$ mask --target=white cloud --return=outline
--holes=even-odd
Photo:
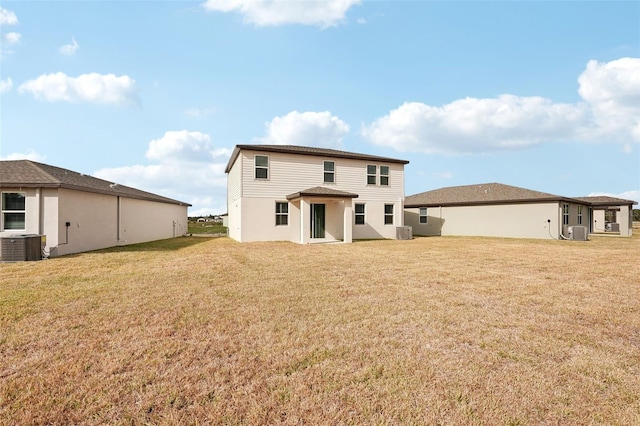
[[[118,76],[111,74],[104,75],[96,73],[83,74],[77,77],[71,77],[61,72],[53,74],[43,74],[36,79],[25,82],[18,89],[19,93],[29,92],[37,99],[52,102],[58,101],[75,102],[86,102],[102,104],[127,104],[137,102],[135,80],[126,75]]]
[[[193,131],[181,130],[179,131],[168,131],[160,138],[150,141],[145,157],[154,164],[146,165],[137,165],[114,168],[107,168],[96,171],[94,175],[104,179],[183,201],[193,205],[189,214],[194,216],[194,211],[200,214],[212,214],[223,213],[226,209],[226,175],[224,171],[232,150],[214,147],[209,135]]]
[[[554,104],[549,100],[538,97],[519,97],[511,95],[502,95],[496,98],[484,99],[468,98],[456,101],[439,108],[416,102],[405,103],[385,116],[379,118],[362,130],[363,135],[375,144],[392,147],[399,151],[420,151],[430,153],[468,153],[522,148],[532,146],[549,140],[566,139],[572,136],[575,126],[584,120],[585,113],[582,107],[565,104]]]
[[[15,44],[19,42],[21,37],[21,34],[16,32],[9,32],[4,35],[4,39],[6,44],[9,45]]]
[[[19,22],[18,21],[17,17],[14,12],[8,10],[1,7],[0,8],[0,24],[3,25],[15,25]]]
[[[212,146],[210,136],[204,133],[183,130],[179,131],[167,131],[162,138],[152,140],[146,153],[147,159],[164,163],[185,163],[189,162],[196,163],[210,163],[217,158],[228,158],[232,151],[225,149],[214,149]]]
[[[18,32],[9,32],[3,36],[1,40],[3,45],[0,51],[1,56],[13,54],[13,51],[5,48],[8,46],[15,44],[20,40],[21,36]],[[4,25],[14,25],[18,24],[18,19],[14,12],[0,7],[0,27]]]
[[[623,143],[640,142],[640,58],[625,58],[603,64],[591,60],[579,79],[581,96],[585,101],[574,104],[555,103],[549,99],[538,97],[523,97],[507,94],[485,99],[469,98],[458,100],[443,106],[433,106],[418,102],[407,102],[362,128],[362,134],[374,144],[391,147],[399,151],[438,153],[469,153],[515,149],[520,149],[546,142],[574,141],[593,142],[605,141]]]
[[[72,42],[73,43],[64,45],[59,48],[59,52],[64,55],[69,56],[73,56],[79,47],[79,45],[74,37],[72,37]]]
[[[11,78],[6,78],[8,79],[0,80],[0,94],[3,93],[10,91],[13,85],[13,82]]]
[[[6,161],[7,160],[21,160],[25,159],[40,162],[44,161],[45,157],[34,151],[31,150],[26,153],[13,153],[6,156],[0,156],[0,160]]]
[[[596,137],[601,138],[613,137],[618,140],[629,138],[637,142],[640,141],[640,58],[622,58],[606,63],[601,63],[594,60],[588,62],[586,69],[579,77],[579,93],[584,100],[590,104],[593,116],[593,122],[588,131],[596,131]]]
[[[196,117],[204,117],[212,115],[216,112],[216,109],[212,107],[207,107],[209,108],[191,108],[185,111],[185,114],[189,116]]]
[[[327,111],[323,112],[302,112],[293,111],[282,117],[276,117],[270,122],[266,123],[266,128],[267,136],[256,141],[265,144],[314,146],[330,148],[341,148],[342,144],[342,139],[349,131],[349,127],[346,123]]]
[[[361,0],[300,0],[294,1],[272,0],[208,0],[202,5],[206,10],[221,12],[237,12],[241,14],[245,22],[259,26],[272,26],[288,24],[298,24],[318,26],[324,28],[335,26],[344,21],[346,12],[353,6],[361,3]]]

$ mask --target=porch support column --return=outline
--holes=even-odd
[[[353,202],[351,198],[347,198],[344,202],[344,216],[343,221],[344,225],[343,236],[343,243],[351,243],[352,241],[353,218],[352,211],[352,206]]]
[[[309,202],[303,197],[301,197],[300,202],[300,243],[305,244],[309,243],[310,237],[310,216],[311,210]]]
[[[623,236],[628,237],[632,235],[632,223],[630,223],[630,206],[621,205],[618,213],[616,219],[619,225],[620,235]]]

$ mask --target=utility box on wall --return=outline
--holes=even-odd
[[[42,249],[44,237],[36,234],[22,234],[20,235],[13,235],[1,238],[1,260],[7,262],[42,260]]]

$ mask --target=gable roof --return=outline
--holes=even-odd
[[[420,207],[477,205],[496,204],[531,203],[545,201],[564,201],[577,202],[583,204],[588,204],[588,202],[570,198],[498,183],[486,183],[483,184],[449,187],[438,189],[417,194],[406,197],[405,202],[405,207]]]
[[[0,187],[37,188],[62,188],[109,195],[119,196],[142,200],[189,206],[190,204],[133,188],[61,168],[28,160],[13,160],[11,161],[0,161]]]
[[[304,146],[286,145],[236,145],[233,151],[226,168],[225,173],[230,171],[241,150],[248,150],[262,152],[268,152],[283,153],[305,155],[362,160],[391,163],[408,164],[410,161],[378,156],[330,149]]]
[[[593,206],[604,206],[634,205],[639,203],[636,201],[607,196],[588,196],[584,197],[573,197],[575,199],[587,202]]]

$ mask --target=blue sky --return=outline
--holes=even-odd
[[[640,1],[567,2],[465,2],[329,0],[323,1],[84,1],[62,2],[1,1],[0,6],[0,159],[29,158],[192,203],[189,215],[226,212],[226,162],[235,144],[267,143],[320,146],[410,160],[405,170],[407,195],[448,186],[497,182],[565,196],[605,194],[640,201]]]

